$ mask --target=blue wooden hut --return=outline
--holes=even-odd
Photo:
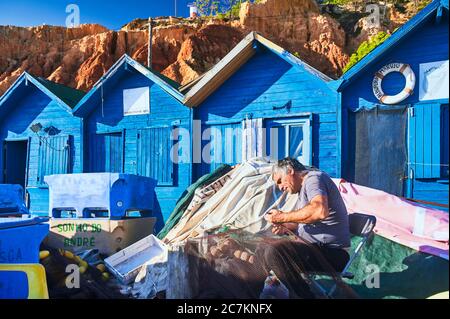
[[[338,106],[339,94],[328,86],[331,79],[288,52],[255,32],[251,32],[236,47],[208,72],[192,83],[180,89],[185,95],[185,104],[194,109],[194,119],[201,129],[204,141],[201,146],[195,143],[199,140],[194,129],[193,157],[195,178],[214,169],[217,165],[225,163],[232,165],[255,156],[270,156],[273,160],[289,156],[297,157],[304,165],[313,165],[326,171],[332,176],[341,176],[340,110]],[[203,154],[198,153],[201,148]]]
[[[448,163],[449,149],[448,125],[449,119],[448,107],[449,95],[448,87],[449,39],[448,0],[444,1],[435,0],[426,7],[348,71],[334,84],[341,95],[341,104],[343,116],[343,177],[357,183],[384,190],[397,195],[448,206],[448,193],[449,171]]]
[[[26,190],[31,213],[39,215],[48,215],[48,188],[44,181],[44,175],[78,172],[82,171],[81,152],[81,120],[73,116],[72,109],[85,93],[41,78],[34,77],[25,71],[6,92],[0,98],[0,140],[2,144],[2,156],[0,156],[0,182],[4,184],[19,184]]]
[[[178,153],[183,154],[182,144],[177,132],[184,130],[189,132],[191,125],[191,110],[182,104],[183,95],[178,91],[179,85],[173,81],[139,63],[125,54],[119,59],[78,104],[74,110],[74,114],[82,118],[84,123],[84,160],[83,171],[87,173],[108,172],[125,173],[151,177],[157,180],[156,196],[164,219],[172,212],[177,200],[191,182],[191,166],[188,158],[177,157]],[[159,222],[164,222],[160,217]]]

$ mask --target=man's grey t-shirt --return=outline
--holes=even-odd
[[[310,224],[299,224],[298,231],[299,236],[311,243],[315,243],[322,244],[327,247],[334,248],[346,248],[350,247],[350,235],[348,217],[347,211],[345,205],[337,187],[332,180],[326,173],[319,171],[309,171],[305,177],[299,194],[299,198],[296,209],[304,208],[312,199],[318,195],[325,195],[328,199],[329,215],[326,219]]]

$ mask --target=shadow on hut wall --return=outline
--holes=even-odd
[[[163,216],[161,207],[157,197],[156,192],[154,192],[155,199],[154,204],[154,209],[151,216],[156,218],[157,219],[154,227],[154,234],[158,234],[163,228],[165,224],[164,218]]]
[[[6,123],[12,123],[15,125],[9,125],[8,128],[9,131],[16,134],[21,134],[25,133],[28,135],[34,134],[31,131],[27,132],[27,130],[32,123],[42,114],[43,110],[53,102],[49,97],[38,89],[33,86],[33,91],[27,94],[24,94],[19,100],[14,102],[15,105],[25,105],[26,112],[25,113],[23,107],[18,108],[14,108],[2,121],[2,127],[4,127]],[[52,118],[48,119],[42,119],[42,121],[51,122]],[[42,125],[46,124],[48,123],[41,123]],[[30,107],[26,107],[27,105]]]
[[[344,177],[348,180],[357,184],[378,189],[399,196],[404,196],[404,182],[406,170],[407,154],[406,137],[407,115],[407,105],[387,107],[383,105],[369,104],[363,105],[357,110],[348,112],[347,166],[344,169]]]

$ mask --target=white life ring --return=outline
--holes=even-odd
[[[396,104],[404,100],[412,94],[414,90],[416,80],[415,75],[412,69],[408,64],[398,63],[390,63],[381,68],[375,75],[372,84],[373,93],[378,100],[384,104]],[[391,96],[384,93],[381,86],[383,78],[388,74],[394,72],[398,72],[402,73],[406,80],[405,88],[399,93]]]

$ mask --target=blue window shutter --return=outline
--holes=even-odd
[[[105,134],[105,149],[108,151],[105,157],[106,162],[105,164],[108,172],[118,173],[122,172],[122,166],[123,160],[122,162],[123,152],[122,141],[123,141],[122,137],[122,133],[114,133],[110,134]]]
[[[174,182],[174,164],[171,158],[171,154],[173,143],[171,139],[171,127],[159,127],[155,128],[138,129],[138,141],[137,164],[137,174],[143,176],[154,178],[158,182],[158,186],[172,186]]]
[[[116,133],[92,134],[89,142],[90,144],[89,160],[90,172],[102,172],[121,173],[123,165],[123,143],[122,132]]]
[[[410,115],[410,135],[409,139],[410,151],[410,158],[411,168],[413,169],[415,178],[440,178],[441,174],[441,109],[439,104],[431,104],[420,104],[415,106],[413,111]]]
[[[49,137],[41,137],[39,143],[38,178],[38,184],[44,185],[44,176],[58,174],[65,174],[69,173],[70,159],[70,136],[53,136]]]
[[[242,123],[235,123],[212,125],[210,126],[211,130],[211,171],[213,171],[222,164],[235,165],[241,162],[242,156]]]

